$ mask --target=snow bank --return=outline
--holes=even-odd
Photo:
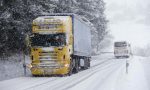
[[[11,57],[0,58],[0,81],[3,80],[11,79],[12,78],[24,76],[23,61],[23,56],[19,54],[15,54],[17,55],[9,56]],[[30,74],[28,70],[28,76]],[[30,57],[25,57],[28,58]]]

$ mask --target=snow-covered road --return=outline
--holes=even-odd
[[[107,54],[99,56],[94,56],[92,59],[92,64],[90,68],[90,69],[82,71],[76,74],[71,75],[73,76],[59,77],[22,77],[8,80],[2,81],[0,83],[0,90],[150,90],[150,83],[150,79],[148,76],[150,75],[150,69],[146,67],[148,67],[148,64],[145,68],[145,63],[149,62],[149,66],[150,65],[150,61],[146,60],[146,58],[139,57],[135,56],[131,58],[127,59],[116,59],[110,54]],[[129,64],[128,71],[128,75],[126,72],[126,60],[128,60]],[[148,69],[149,71],[149,74],[147,74],[148,72],[146,69]],[[144,60],[146,61],[141,61]]]

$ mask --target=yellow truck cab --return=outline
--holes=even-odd
[[[77,16],[73,14],[52,14],[54,15],[42,16],[41,16],[33,20],[32,29],[32,34],[29,39],[31,45],[30,49],[31,65],[31,71],[32,75],[65,75],[69,74],[70,75],[75,72],[78,72],[81,68],[86,69],[90,67],[91,49],[91,38],[90,29],[88,25],[79,18],[75,17]]]

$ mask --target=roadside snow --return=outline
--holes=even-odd
[[[71,76],[61,77],[22,77],[8,80],[2,81],[0,83],[0,90],[150,90],[150,80],[149,76],[150,74],[150,68],[149,70],[150,65],[150,61],[148,61],[148,58],[146,58],[135,56],[131,58],[127,59],[116,59],[114,58],[113,54],[103,54],[105,55],[93,56],[92,59],[91,64],[91,68],[80,72]],[[126,60],[129,62],[128,73],[126,73]],[[149,62],[149,64],[146,63]]]
[[[140,60],[139,60],[141,63],[144,69],[145,76],[148,83],[150,85],[150,57],[146,58],[140,58]],[[149,86],[149,90],[150,90],[150,86]]]
[[[6,80],[18,77],[23,77],[24,75],[23,62],[23,58],[22,54],[18,54],[8,57],[2,57],[4,58],[0,57],[0,81],[5,80]],[[27,72],[28,75],[30,75],[29,69]],[[30,58],[26,56],[26,59],[28,59]],[[29,63],[29,62],[30,61],[26,62]]]
[[[148,86],[150,83],[148,84],[147,80],[146,79],[144,69],[142,65],[139,60],[140,60],[141,57],[134,56],[133,59],[131,59],[128,70],[128,74],[126,75],[126,79],[124,87],[122,87],[122,90],[150,90],[149,86]]]

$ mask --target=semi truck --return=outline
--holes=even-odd
[[[116,58],[123,57],[129,58],[131,54],[131,46],[128,42],[124,41],[118,41],[114,43],[114,54]]]
[[[72,73],[76,73],[80,70],[83,69],[87,69],[90,67],[91,55],[91,34],[90,27],[85,20],[74,14],[65,14],[61,13],[63,14],[53,14],[44,16],[40,16],[33,20],[32,27],[32,33],[29,37],[30,54],[31,60],[30,69],[33,76],[40,75],[71,75]]]

